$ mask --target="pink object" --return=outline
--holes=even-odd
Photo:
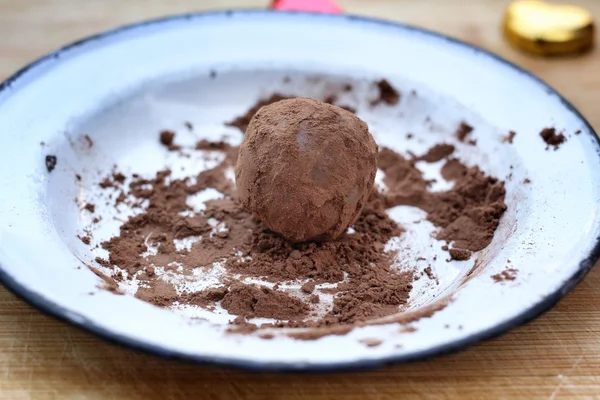
[[[342,9],[332,0],[273,0],[271,4],[271,9],[290,11],[305,11],[325,13],[336,14],[342,13]]]

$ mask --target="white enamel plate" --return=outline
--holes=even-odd
[[[242,11],[180,16],[127,27],[78,42],[31,64],[0,86],[0,122],[2,141],[0,148],[0,279],[6,287],[41,310],[115,342],[159,355],[259,369],[332,369],[374,366],[389,362],[413,360],[454,350],[506,331],[541,314],[571,289],[591,269],[600,252],[600,148],[597,136],[581,115],[553,90],[532,75],[488,53],[437,34],[397,24],[357,17],[258,11]],[[192,175],[207,167],[198,161],[177,159],[157,142],[159,130],[174,129],[181,144],[189,144],[202,138],[241,141],[241,134],[223,124],[248,109],[258,99],[274,92],[319,97],[346,81],[355,86],[344,102],[357,108],[357,114],[367,122],[378,143],[402,153],[419,153],[441,141],[457,144],[456,156],[469,165],[475,165],[506,182],[508,208],[490,246],[465,262],[446,262],[447,255],[432,237],[435,228],[427,223],[413,224],[424,216],[418,210],[399,207],[390,213],[408,229],[395,245],[400,249],[398,267],[422,269],[430,264],[436,279],[419,278],[411,294],[411,311],[449,297],[448,307],[410,324],[411,329],[394,324],[360,327],[345,335],[302,341],[279,335],[272,339],[225,333],[228,315],[205,313],[202,320],[191,318],[193,313],[156,308],[129,295],[119,296],[97,288],[100,280],[84,266],[103,254],[78,240],[96,214],[105,221],[92,231],[93,245],[117,233],[118,226],[110,207],[105,207],[97,183],[117,164],[122,171],[149,175],[165,166],[180,167]],[[369,107],[372,80],[386,78],[404,94],[398,106]],[[538,134],[545,127],[554,127],[568,138],[558,150],[548,149]],[[477,147],[456,142],[453,133],[462,119],[473,125]],[[491,277],[513,267],[515,280],[498,282]],[[49,173],[44,162],[47,155],[57,156],[56,168]],[[98,204],[94,216],[80,207],[85,201]],[[429,177],[439,177],[439,164],[423,170]],[[511,129],[517,133],[512,145],[501,141]],[[92,148],[86,145],[85,134],[95,142]],[[193,132],[185,128],[185,122],[192,122]]]

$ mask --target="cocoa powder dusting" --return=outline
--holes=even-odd
[[[114,294],[121,295],[125,294],[119,289],[118,283],[113,278],[108,276],[102,272],[98,270],[98,269],[88,265],[88,269],[101,279],[103,284],[98,288],[106,290]]]
[[[427,153],[419,157],[418,160],[425,161],[431,163],[437,162],[450,155],[454,152],[455,148],[453,145],[447,144],[438,144],[430,148]]]
[[[398,104],[400,100],[400,93],[385,79],[383,79],[375,83],[378,90],[378,96],[371,104],[375,106],[382,103],[393,106]]]
[[[388,191],[384,197],[387,209],[398,205],[409,205],[421,208],[428,213],[427,219],[442,230],[436,235],[438,239],[453,242],[453,248],[473,251],[477,251],[486,247],[491,241],[500,219],[506,209],[504,183],[495,178],[486,176],[478,167],[466,167],[455,159],[448,160],[442,170],[443,178],[455,181],[452,190],[440,192],[431,192],[427,190],[428,184],[424,179],[421,172],[414,166],[414,161],[410,161],[389,149],[383,148],[379,156],[379,166],[386,174],[384,181],[388,187]]]
[[[464,142],[467,138],[472,132],[474,130],[473,127],[465,122],[461,122],[456,132],[456,137],[457,137],[459,141]]]
[[[308,306],[299,299],[291,296],[282,292],[273,290],[265,287],[235,283],[230,286],[228,291],[223,298],[221,302],[222,307],[232,314],[249,318],[259,317],[268,318],[272,318],[280,320],[302,320],[308,312]]]
[[[94,142],[89,135],[87,135],[87,134],[83,136],[89,148],[93,147],[94,143]]]
[[[176,136],[175,132],[168,130],[164,130],[160,132],[160,136],[159,137],[160,143],[167,147],[170,151],[175,151],[180,149],[181,147],[175,144],[174,145],[175,136]]]
[[[161,279],[157,279],[153,281],[152,286],[145,287],[141,287],[136,291],[135,297],[154,305],[161,307],[170,306],[174,301],[178,300],[178,297],[176,289],[174,285]]]
[[[561,133],[557,133],[555,128],[544,128],[540,133],[541,137],[547,145],[546,150],[547,150],[552,146],[556,151],[560,145],[566,141],[566,137]]]
[[[433,280],[437,282],[437,279],[435,275],[432,270],[431,266],[427,266],[423,271],[427,276],[430,280]]]
[[[491,277],[494,281],[498,283],[506,281],[512,281],[516,280],[518,270],[513,268],[507,268],[507,269],[497,274],[492,275]]]
[[[315,289],[315,287],[316,285],[314,281],[310,281],[301,286],[302,293],[303,292],[309,294],[313,292]]]
[[[175,137],[175,133],[171,131],[165,130],[160,132],[160,136],[159,138],[161,143],[166,146],[171,146],[173,143]]]
[[[91,239],[89,235],[79,235],[77,236],[84,244],[89,245],[91,243]]]
[[[449,253],[451,257],[451,259],[459,261],[469,260],[471,253],[469,250],[453,248],[449,250]]]
[[[502,138],[502,142],[512,144],[514,139],[516,135],[516,132],[514,131],[509,131],[509,132],[506,136]]]
[[[114,265],[124,272],[119,279],[137,278],[140,284],[136,297],[161,307],[170,307],[174,303],[198,306],[210,310],[219,305],[231,314],[235,332],[251,332],[259,328],[248,320],[254,318],[270,318],[276,321],[260,327],[320,328],[319,332],[296,332],[291,336],[303,339],[313,339],[328,334],[345,334],[354,326],[397,313],[407,303],[415,276],[413,272],[397,270],[395,264],[396,253],[383,251],[389,240],[402,234],[403,229],[387,215],[386,209],[400,205],[416,206],[427,212],[427,219],[440,228],[437,238],[453,244],[449,254],[455,259],[468,259],[472,251],[481,250],[490,243],[506,206],[504,184],[495,178],[487,176],[477,167],[468,167],[451,157],[454,146],[443,144],[436,146],[419,158],[430,163],[447,158],[441,174],[454,183],[453,188],[442,192],[429,192],[429,184],[415,165],[417,159],[410,160],[387,148],[381,148],[377,157],[378,167],[385,172],[384,182],[388,189],[384,194],[373,188],[353,226],[354,230],[332,241],[292,243],[275,234],[254,218],[238,201],[234,183],[226,175],[236,164],[238,149],[226,143],[201,140],[196,146],[197,151],[220,151],[226,156],[219,165],[192,178],[174,179],[168,169],[157,172],[154,178],[148,179],[132,174],[128,185],[122,185],[127,179],[113,176],[107,178],[100,187],[111,188],[120,183],[127,196],[149,205],[123,224],[118,235],[100,245],[110,253],[108,260],[96,259],[99,264],[112,270]],[[209,272],[218,260],[224,269],[219,286],[178,293],[174,285],[165,281],[155,267],[178,271],[183,278],[193,280],[197,271]],[[206,201],[203,212],[195,212],[187,202],[188,197],[209,188],[219,191],[224,198]],[[244,132],[252,116],[264,105],[283,99],[282,95],[276,94],[252,107],[246,114],[228,123]],[[242,282],[247,278],[257,278],[276,285],[253,285]],[[333,294],[333,306],[323,309],[323,294]],[[187,248],[176,248],[175,241],[193,239]],[[299,290],[282,289],[283,285],[296,283]],[[160,139],[165,146],[174,145],[172,140],[163,140],[163,132]],[[330,284],[329,289],[318,289],[324,283]],[[444,307],[430,308],[432,313]],[[149,245],[155,252],[148,252]]]
[[[378,339],[371,338],[367,338],[365,339],[361,339],[360,342],[366,346],[369,347],[376,347],[382,344],[382,341]]]

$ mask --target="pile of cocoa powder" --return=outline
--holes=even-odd
[[[333,329],[353,326],[397,313],[407,302],[414,278],[414,272],[398,271],[394,265],[396,253],[383,250],[389,240],[402,234],[403,228],[387,215],[386,209],[400,205],[415,206],[427,212],[427,219],[439,228],[438,239],[447,241],[451,258],[461,260],[468,259],[471,253],[485,248],[491,241],[500,219],[506,209],[504,183],[495,178],[487,176],[477,167],[468,167],[452,156],[455,147],[446,143],[435,146],[425,154],[408,159],[388,148],[379,149],[378,167],[385,172],[386,191],[381,192],[374,188],[366,205],[351,231],[337,240],[328,242],[292,244],[269,231],[237,202],[234,182],[227,178],[227,171],[235,166],[238,148],[225,143],[202,140],[195,145],[197,150],[222,153],[225,159],[215,167],[187,179],[173,179],[168,169],[157,172],[153,179],[145,179],[135,174],[124,179],[121,174],[112,174],[101,183],[102,188],[121,191],[120,201],[141,211],[121,225],[120,234],[101,244],[109,253],[108,260],[98,258],[96,262],[117,271],[111,278],[115,283],[135,277],[140,284],[136,297],[161,307],[190,305],[212,310],[222,309],[237,317],[231,324],[256,328],[246,320],[257,317],[275,319],[274,323],[261,326],[288,327],[327,327]],[[218,284],[201,290],[188,291],[178,288],[165,277],[178,275],[184,280],[198,279],[193,271],[208,271],[215,268],[216,262],[223,271]],[[455,184],[449,191],[430,192],[430,184],[415,165],[419,161],[434,162],[445,160],[441,176]],[[207,201],[203,212],[195,212],[187,202],[188,197],[211,187],[221,193],[223,198]],[[282,99],[283,95],[275,95],[254,105],[246,114],[229,123],[243,131],[253,114],[263,105]],[[179,149],[174,135],[163,132],[159,141],[171,150]],[[192,246],[177,249],[175,242],[194,238]],[[333,305],[324,307],[324,297],[332,298]],[[382,96],[390,97],[389,91],[383,84]],[[260,285],[249,283],[249,279],[263,280]],[[292,288],[292,284],[302,285],[299,291]],[[465,131],[465,123],[458,130]]]
[[[544,141],[547,145],[546,150],[547,150],[551,147],[555,150],[557,150],[561,144],[562,144],[567,140],[563,133],[557,133],[556,128],[550,127],[552,128],[545,128],[540,132],[540,136]]]

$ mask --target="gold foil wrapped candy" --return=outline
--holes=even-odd
[[[504,17],[504,33],[510,43],[521,50],[541,56],[553,56],[582,53],[592,48],[594,43],[594,23],[592,15],[586,10],[578,6],[553,4],[534,0],[521,0],[512,2],[508,7]]]

